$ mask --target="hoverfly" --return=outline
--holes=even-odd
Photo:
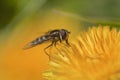
[[[47,41],[52,41],[50,45],[48,45],[45,49],[44,47],[44,51],[48,48],[54,45],[56,46],[56,43],[59,41],[61,44],[63,40],[64,41],[65,41],[67,45],[71,46],[70,45],[68,41],[68,39],[70,32],[68,30],[64,29],[54,29],[56,30],[52,30],[47,32],[43,35],[37,38],[26,45],[23,49],[28,49],[43,43]],[[47,55],[49,56],[48,53]]]

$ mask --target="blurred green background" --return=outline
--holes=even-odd
[[[97,20],[96,22],[99,23],[110,24],[109,21],[111,21],[115,22],[119,24],[118,22],[120,17],[120,9],[119,11],[120,5],[120,0],[62,0],[64,1],[58,0],[18,0],[20,1],[16,0],[1,0],[0,3],[0,29],[4,29],[9,23],[21,13],[21,17],[24,19],[25,17],[29,16],[29,17],[34,15],[39,12],[45,11],[47,10],[56,9],[64,11],[75,14],[82,16],[87,19],[87,18]],[[33,13],[28,13],[31,12]],[[31,14],[33,15],[28,15]]]
[[[12,24],[13,27],[14,25],[27,17],[30,17],[35,15],[39,13],[54,9],[63,11],[71,13],[77,15],[79,15],[86,19],[90,20],[90,22],[92,22],[104,24],[117,25],[119,26],[120,10],[120,0],[61,0],[63,1],[59,0],[1,0],[0,3],[0,30],[4,29],[10,24]],[[15,18],[15,22],[14,20]]]

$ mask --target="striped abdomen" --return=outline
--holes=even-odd
[[[37,38],[26,45],[23,49],[28,49],[33,47],[37,45],[45,42],[46,41],[50,40],[52,38],[48,36],[42,36],[38,38]]]

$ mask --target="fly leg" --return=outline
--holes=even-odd
[[[49,60],[50,60],[50,56],[47,52],[46,50],[50,47],[53,46],[54,42],[54,39],[51,44],[45,48],[44,47],[44,52],[47,53],[45,54],[49,56]]]
[[[65,40],[67,45],[70,46],[69,41],[68,43],[68,39]]]
[[[69,46],[70,48],[70,45],[68,41],[68,39],[65,40],[66,44],[64,43],[62,43],[64,48],[64,46]]]
[[[56,45],[58,41],[59,40],[54,40],[54,45],[56,48]]]
[[[57,50],[58,52],[59,50],[58,54],[59,52],[64,58],[64,56],[59,48],[57,48],[56,43],[60,40],[55,40],[54,45]]]

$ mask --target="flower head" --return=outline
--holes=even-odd
[[[50,69],[43,74],[46,79],[49,80],[116,80],[120,79],[120,32],[115,29],[116,28],[111,29],[107,26],[104,27],[100,26],[98,27],[94,27],[90,28],[87,32],[83,32],[78,36],[77,41],[71,43],[71,47],[67,47],[63,45],[59,45],[59,50],[57,50],[53,52],[51,52],[55,54],[51,54]]]

